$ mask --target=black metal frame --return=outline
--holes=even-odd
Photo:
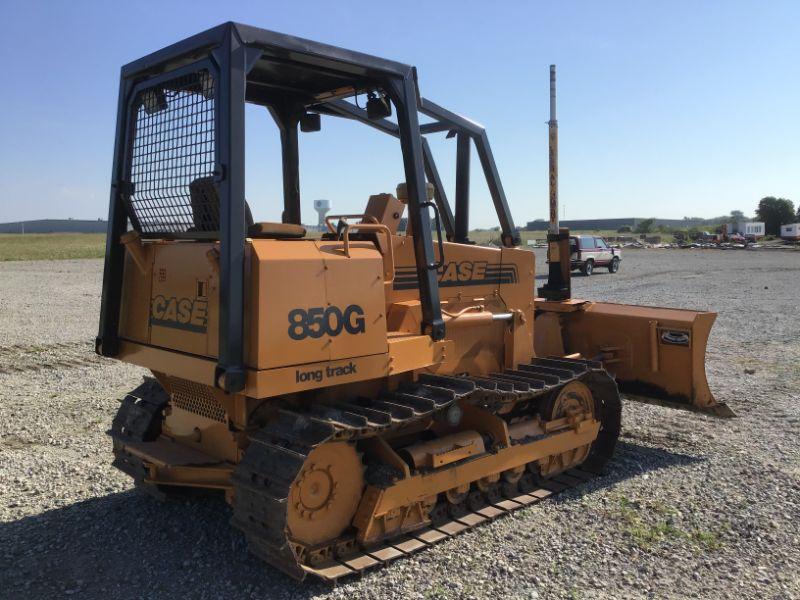
[[[486,181],[501,227],[503,245],[509,248],[520,244],[520,238],[513,221],[485,128],[479,124],[446,109],[424,98],[419,111],[436,120],[432,123],[424,125],[420,128],[422,134],[444,131],[456,132],[456,136],[467,136],[474,143],[484,174]],[[460,177],[466,179],[467,185],[462,184],[462,194],[467,198],[459,198],[457,189],[456,206],[463,204],[468,212],[469,201],[468,197],[469,191],[469,156],[465,141],[460,141],[462,151],[457,153],[457,169],[456,173],[457,183]],[[463,219],[468,229],[468,216],[464,215]],[[459,163],[461,168],[461,175],[459,175]]]
[[[215,383],[228,392],[243,391],[245,384],[244,349],[245,209],[244,188],[244,107],[247,102],[266,105],[281,130],[284,201],[283,222],[300,224],[298,122],[306,110],[356,119],[400,139],[403,157],[423,318],[422,331],[437,341],[446,335],[441,310],[425,177],[435,186],[435,202],[449,240],[465,242],[468,225],[469,140],[475,144],[503,232],[503,245],[512,246],[519,242],[484,128],[419,97],[414,67],[323,44],[234,23],[225,23],[126,65],[121,73],[99,335],[96,352],[106,356],[117,355],[124,253],[120,240],[131,217],[125,203],[131,192],[128,169],[131,139],[131,103],[137,90],[202,62],[215,76],[216,167],[214,177],[219,196],[220,283],[219,352]],[[309,90],[319,81],[335,89],[333,83],[347,81],[356,92],[378,87],[393,101],[397,115],[397,124],[385,119],[370,120],[365,111],[334,95],[321,99]],[[459,141],[455,221],[429,146],[421,133],[455,132]],[[294,81],[297,73],[309,77],[293,87],[274,82],[269,75],[279,69],[287,81]],[[434,117],[435,122],[420,126],[418,112]]]
[[[456,136],[457,141],[455,202],[456,206],[455,218],[452,211],[429,145],[425,137],[421,137],[425,170],[428,181],[434,186],[434,197],[441,216],[448,240],[468,244],[470,157],[470,140],[475,144],[489,191],[493,201],[502,230],[502,242],[505,247],[519,246],[520,238],[513,221],[485,128],[481,125],[445,109],[425,98],[420,98],[419,111],[436,120],[418,127],[421,134],[448,132],[448,137]],[[344,100],[335,100],[310,107],[319,113],[353,119],[395,137],[399,137],[399,126],[388,119],[369,119],[366,111]]]

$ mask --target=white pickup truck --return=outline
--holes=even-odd
[[[591,275],[596,267],[606,267],[611,274],[616,273],[619,269],[621,258],[621,250],[610,247],[603,238],[595,236],[581,235],[570,237],[571,270],[579,270],[586,276]]]

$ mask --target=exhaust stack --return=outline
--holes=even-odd
[[[550,216],[547,240],[548,244],[548,258],[549,270],[547,283],[538,290],[540,296],[546,300],[557,301],[569,300],[571,296],[570,273],[569,229],[559,227],[558,210],[558,128],[556,116],[556,65],[550,65],[550,119],[548,123],[549,151],[549,212]]]

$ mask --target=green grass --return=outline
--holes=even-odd
[[[54,233],[52,234],[0,234],[0,261],[41,260],[52,260],[98,258],[104,257],[106,234]]]
[[[105,234],[51,233],[53,234],[0,234],[0,261],[81,259],[88,258],[103,258],[105,248]],[[470,239],[478,244],[487,244],[491,242],[500,245],[500,232],[489,230],[472,230],[469,235]],[[523,247],[527,247],[527,240],[545,240],[546,232],[520,231]],[[612,237],[619,235],[639,236],[636,234],[619,234],[615,231],[605,230],[596,231],[577,231],[573,233],[578,235],[582,234]],[[319,237],[319,233],[309,232],[309,238]],[[671,241],[671,236],[663,235],[663,241]]]
[[[500,240],[501,232],[489,230],[474,230],[469,233],[470,239],[478,244],[488,244],[490,241],[500,246]],[[572,235],[593,235],[605,238],[623,236],[639,239],[639,234],[635,233],[619,233],[615,230],[577,230],[569,232]],[[527,245],[527,240],[539,240],[544,241],[547,235],[547,231],[519,231],[523,248]],[[661,236],[663,242],[671,242],[674,237],[670,234],[664,234],[654,233],[647,236]]]
[[[641,549],[648,550],[664,542],[685,540],[699,550],[717,550],[723,546],[722,534],[727,527],[722,523],[716,530],[700,529],[692,527],[682,528],[675,517],[679,514],[677,510],[658,501],[651,502],[632,501],[622,495],[618,500],[616,515],[623,523],[625,532]]]
[[[448,594],[446,589],[443,585],[439,584],[435,584],[425,590],[424,595],[425,600],[437,600],[441,599],[446,598]]]

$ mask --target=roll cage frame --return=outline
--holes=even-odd
[[[415,67],[316,42],[230,22],[188,38],[124,66],[121,70],[100,318],[96,352],[104,356],[117,356],[120,349],[119,331],[125,251],[121,239],[130,224],[146,238],[132,204],[131,162],[134,134],[134,112],[141,108],[141,93],[184,74],[206,70],[214,79],[214,181],[219,197],[218,231],[212,237],[219,240],[219,346],[215,378],[217,386],[233,394],[245,388],[244,342],[245,214],[245,102],[267,106],[278,127],[281,137],[284,205],[282,222],[300,224],[299,162],[298,133],[300,119],[307,112],[343,117],[364,123],[400,140],[408,195],[408,217],[411,224],[422,311],[422,332],[437,340],[444,339],[445,328],[441,310],[429,206],[439,212],[448,240],[468,244],[470,141],[475,145],[502,230],[502,245],[510,247],[520,243],[484,127],[419,96]],[[455,214],[452,212],[425,134],[444,132],[457,139]],[[344,98],[376,89],[387,96],[395,107],[398,123],[385,119],[371,119],[365,111]],[[434,187],[435,206],[427,202],[426,177]],[[185,234],[165,237],[209,238],[208,234]],[[420,125],[419,112],[434,120]]]

